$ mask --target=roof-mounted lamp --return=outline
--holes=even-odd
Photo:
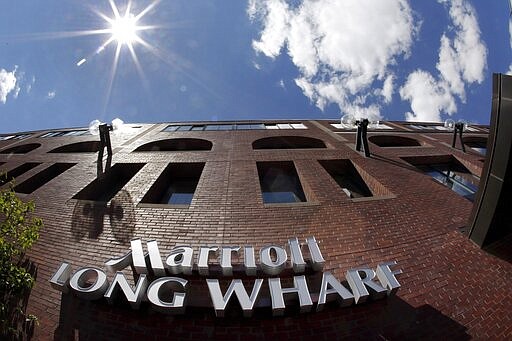
[[[380,121],[370,121],[368,118],[356,119],[353,115],[347,114],[342,117],[340,122],[342,126],[348,129],[352,129],[357,126],[356,145],[356,151],[361,151],[361,146],[363,149],[366,157],[370,157],[370,153],[367,136],[367,131],[368,127],[378,127]]]
[[[98,177],[108,171],[110,168],[112,156],[112,149],[110,137],[110,131],[112,131],[116,134],[122,131],[124,126],[124,122],[119,118],[115,118],[111,124],[104,123],[96,119],[90,122],[88,130],[91,134],[95,136],[100,135],[100,143],[98,153],[98,162],[97,160],[98,168]],[[107,150],[107,160],[104,173],[103,169],[103,156],[105,147]]]
[[[466,152],[465,147],[463,140],[463,131],[467,129],[468,125],[468,124],[465,120],[460,120],[457,122],[451,119],[447,119],[444,124],[445,128],[452,129],[453,129],[452,149],[453,147],[455,149],[457,136],[459,136],[459,140],[461,145],[462,152]]]

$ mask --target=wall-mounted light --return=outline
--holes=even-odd
[[[366,157],[370,157],[370,153],[367,136],[367,132],[368,126],[375,127],[379,126],[379,121],[371,121],[366,118],[356,119],[353,115],[347,114],[342,117],[340,122],[342,126],[348,129],[352,129],[357,126],[356,145],[356,151],[361,151],[361,146],[363,149]]]
[[[98,167],[97,174],[98,177],[107,172],[110,168],[112,156],[112,149],[110,137],[110,131],[114,131],[114,134],[118,133],[122,131],[124,127],[124,123],[120,118],[115,118],[110,125],[102,122],[96,119],[90,122],[89,127],[89,132],[95,136],[100,135],[100,143],[98,153],[98,158],[97,163]],[[107,150],[107,160],[104,172],[103,170],[103,156],[105,147]]]
[[[462,134],[463,136],[463,131],[467,129],[468,125],[467,121],[460,120],[457,122],[451,119],[447,119],[444,124],[445,128],[452,129],[453,129],[452,149],[453,148],[455,148],[457,135],[459,136],[462,152],[466,152],[464,144]]]

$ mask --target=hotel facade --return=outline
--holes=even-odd
[[[481,244],[470,239],[475,202],[480,200],[479,188],[490,134],[488,126],[468,126],[452,148],[453,130],[438,124],[387,122],[369,126],[367,138],[370,157],[356,150],[356,130],[331,120],[290,120],[282,121],[203,122],[147,124],[128,124],[110,135],[112,153],[99,154],[100,138],[83,128],[29,132],[0,136],[0,166],[15,183],[14,190],[24,199],[36,202],[36,214],[45,221],[38,241],[28,253],[37,268],[36,281],[27,302],[27,311],[38,317],[33,339],[42,340],[155,339],[205,340],[314,339],[508,339],[512,338],[510,237],[500,237]]]

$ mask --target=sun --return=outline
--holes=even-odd
[[[137,32],[139,29],[136,18],[130,13],[127,13],[124,17],[120,17],[116,18],[111,21],[111,31],[113,40],[117,41],[118,44],[132,44],[138,39]]]
[[[80,67],[92,57],[102,52],[112,43],[117,43],[117,47],[115,53],[114,68],[117,63],[121,49],[124,45],[129,49],[133,59],[139,69],[138,62],[133,45],[138,43],[147,47],[152,47],[138,35],[138,31],[151,30],[157,28],[157,26],[151,25],[140,25],[139,20],[156,6],[160,0],[155,0],[148,6],[136,15],[131,12],[131,1],[129,1],[123,14],[121,14],[119,9],[114,0],[108,0],[113,14],[112,18],[98,11],[95,12],[105,20],[109,27],[102,29],[87,31],[82,34],[110,34],[107,40],[102,44],[92,53],[88,56],[83,58],[75,64]]]

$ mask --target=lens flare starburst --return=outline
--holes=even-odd
[[[118,64],[122,49],[125,45],[129,51],[140,77],[144,80],[145,78],[138,58],[135,50],[134,45],[138,44],[146,48],[152,48],[152,46],[141,37],[138,33],[142,31],[149,30],[157,28],[157,26],[149,25],[141,25],[140,20],[151,10],[157,5],[160,0],[156,0],[137,14],[131,13],[131,1],[129,1],[122,15],[118,7],[114,0],[108,0],[113,14],[113,18],[96,10],[95,11],[110,27],[98,30],[94,33],[109,35],[107,39],[90,55],[79,60],[76,64],[79,68],[94,56],[101,53],[112,43],[117,43],[112,66],[106,95],[107,101],[110,95]]]
[[[111,22],[112,38],[120,44],[131,44],[137,37],[137,32],[136,34],[138,28],[137,23],[133,15],[130,13],[124,16],[126,17],[121,17],[116,19]]]

